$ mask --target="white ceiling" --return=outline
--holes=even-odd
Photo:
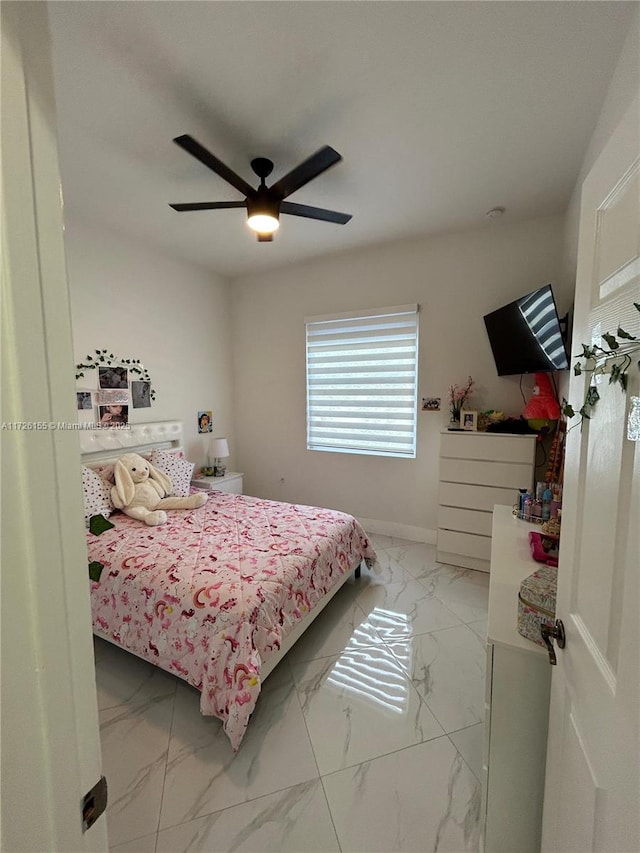
[[[507,208],[503,222],[564,211],[621,48],[634,2],[411,2],[231,1],[50,2],[63,191],[69,213],[108,227],[229,276],[274,267],[317,255],[406,237],[489,225],[484,212],[498,204]],[[239,193],[172,142],[174,136],[189,133],[254,186],[257,182],[248,163],[258,155],[275,161],[274,181],[326,143],[340,151],[344,160],[290,197],[292,201],[353,213],[352,222],[343,226],[283,215],[273,243],[258,244],[245,223],[244,210],[177,213],[167,203],[242,199]]]

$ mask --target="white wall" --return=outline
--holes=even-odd
[[[149,372],[157,398],[150,408],[129,409],[131,422],[180,419],[185,425],[185,447],[188,458],[198,464],[206,464],[205,438],[197,434],[197,411],[201,409],[214,411],[214,434],[228,437],[232,455],[228,461],[231,468],[234,464],[233,393],[230,335],[230,303],[228,282],[210,272],[163,254],[161,250],[146,248],[102,227],[88,225],[68,217],[65,232],[65,245],[71,301],[75,359],[79,362],[97,349],[106,348],[120,358],[139,358]],[[79,380],[78,387],[96,387],[95,371],[85,372],[86,380]]]
[[[581,191],[583,181],[617,125],[624,115],[633,98],[637,96],[640,86],[640,5],[633,17],[598,119],[581,165],[579,174],[567,212],[565,227],[565,242],[563,254],[563,276],[571,296],[575,288]]]
[[[448,423],[446,395],[449,383],[464,383],[470,373],[480,386],[473,407],[502,409],[518,417],[523,405],[516,377],[498,378],[482,319],[484,314],[545,283],[557,281],[561,257],[563,220],[560,216],[514,224],[495,223],[472,232],[390,244],[292,266],[279,271],[244,277],[233,281],[232,300],[236,429],[240,469],[244,471],[246,491],[261,496],[333,507],[366,518],[434,531],[436,524],[439,433]],[[439,413],[419,412],[417,459],[413,460],[306,451],[305,316],[418,302],[420,306],[419,396],[442,396],[443,410]]]

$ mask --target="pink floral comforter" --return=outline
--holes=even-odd
[[[98,536],[87,533],[89,560],[104,564],[100,581],[90,584],[94,632],[187,681],[201,691],[201,713],[220,718],[234,750],[238,749],[261,688],[261,663],[270,652],[278,650],[284,637],[344,575],[358,566],[363,559],[372,566],[376,557],[360,524],[350,515],[326,509],[268,501],[241,495],[210,491],[207,503],[198,510],[169,512],[167,524],[151,528],[118,512],[110,518],[116,527]]]

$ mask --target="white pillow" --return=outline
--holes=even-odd
[[[111,484],[104,480],[94,471],[86,466],[82,466],[83,491],[85,522],[88,524],[90,518],[95,515],[103,515],[106,519],[113,513],[114,509],[110,494]]]
[[[187,497],[190,492],[190,485],[195,465],[184,458],[184,456],[181,452],[175,453],[170,453],[165,451],[155,450],[152,452],[149,462],[156,468],[167,475],[172,480],[172,489],[171,496]]]

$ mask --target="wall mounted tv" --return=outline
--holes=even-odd
[[[562,321],[558,316],[551,285],[546,285],[484,316],[484,320],[499,376],[562,370],[570,367],[563,334],[563,325],[566,333],[568,315]]]

